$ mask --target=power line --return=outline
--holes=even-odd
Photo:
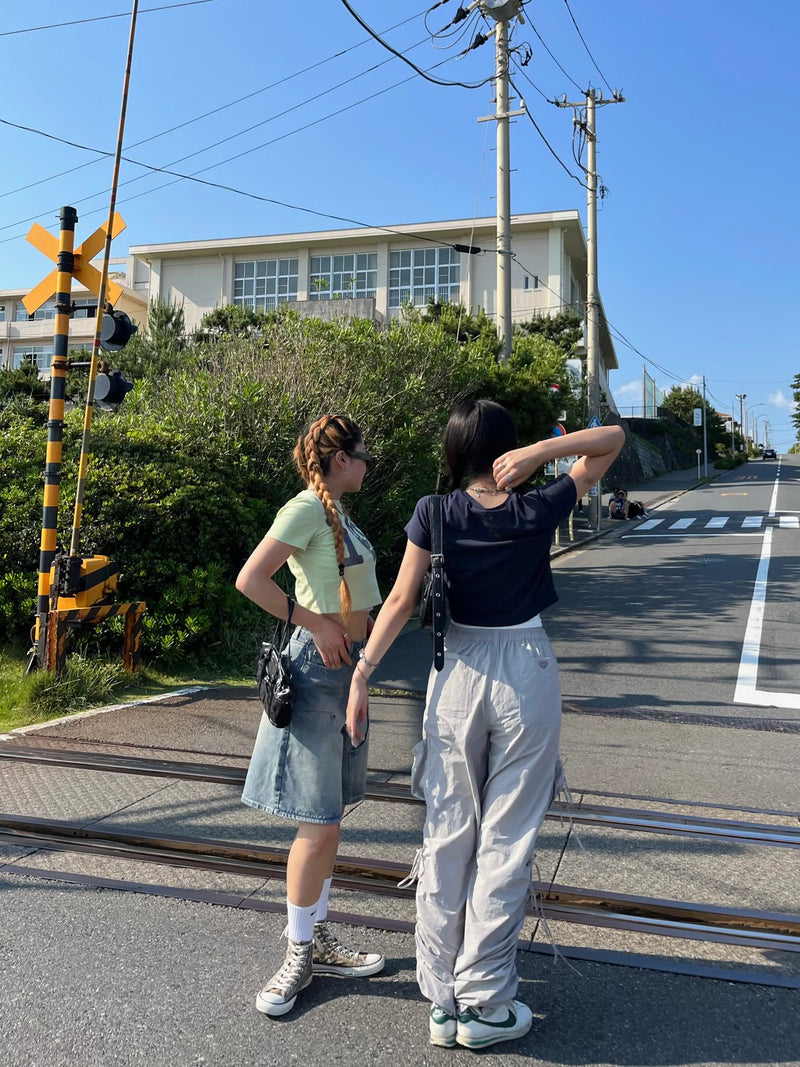
[[[156,167],[122,156],[126,161],[145,168],[154,172],[172,175],[177,179],[191,181],[204,186],[234,193],[255,200],[337,221],[350,223],[362,228],[369,228],[441,246],[446,246],[463,253],[477,254],[488,250],[446,241],[440,238],[431,238],[409,233],[389,227],[375,225],[356,219],[310,208],[257,194],[222,183],[218,183],[199,178],[195,175],[184,174],[165,168]],[[20,127],[53,140],[62,141],[60,137],[26,127]],[[99,150],[71,142],[64,142],[84,150],[95,152]],[[17,235],[0,242],[4,243],[25,235]],[[223,164],[219,163],[206,168],[207,170]],[[17,125],[1,119],[0,121],[9,125]],[[390,86],[385,91],[396,86]],[[147,190],[151,192],[158,190]]]
[[[87,18],[8,31],[0,31],[0,37],[24,34],[50,29],[65,27],[121,18],[130,18],[130,10],[121,13]],[[184,2],[151,8],[140,9],[139,14],[161,11],[214,2],[214,0],[184,0]]]
[[[582,43],[594,66],[610,93],[614,92],[599,67],[586,42],[569,5],[569,0],[564,0],[564,2],[574,26]]]
[[[583,188],[587,188],[586,183],[581,180],[577,175],[572,172],[559,156],[547,139],[530,112],[526,107],[525,113],[550,152],[565,172],[579,184]],[[522,95],[513,80],[509,75],[509,83],[518,97],[522,99]],[[518,64],[515,63],[515,69]]]
[[[278,80],[218,107],[129,145],[129,149],[138,147],[218,113],[294,79],[347,54],[370,42],[372,38],[368,37],[361,41]],[[107,156],[102,155],[96,160],[92,160],[37,181],[0,194],[0,199],[30,189],[47,182],[90,166]],[[420,11],[383,31],[388,32],[413,21],[426,11]]]
[[[560,63],[540,34],[533,23],[530,23],[532,29],[535,34],[553,61],[559,69],[578,91],[583,92],[583,88],[576,82]]]
[[[446,81],[430,77],[427,73],[413,63],[390,45],[375,31],[369,26],[353,8],[347,0],[340,0],[343,5],[357,22],[381,45],[408,65],[419,75],[431,83],[444,86],[455,86],[470,89],[478,89],[494,79],[490,77],[476,83],[467,83],[459,81]]]
[[[412,80],[414,76],[410,76],[395,83],[334,111],[309,122],[302,126],[219,161],[206,167],[201,168],[189,175],[175,172],[168,169],[172,165],[208,149],[199,150],[162,167],[148,164],[125,155],[121,157],[127,162],[143,168],[149,172],[171,174],[175,175],[177,180],[183,179],[192,180],[197,175],[216,168],[271,145],[290,136],[297,134],[364,103],[375,99],[379,96]],[[61,138],[49,133],[0,118],[0,124],[4,124],[54,140],[82,150],[98,153],[108,156],[110,153]],[[0,230],[6,229],[48,216],[51,212],[43,212],[36,215],[1,226]],[[128,202],[139,197],[167,187],[176,182],[169,182],[128,198],[124,202]],[[85,203],[96,197],[105,195],[105,189],[76,200],[76,204]],[[144,176],[140,176],[126,180],[122,185],[128,185],[140,180]],[[24,233],[11,238],[0,241],[2,243],[24,237]],[[434,66],[440,66],[449,61],[449,57]]]

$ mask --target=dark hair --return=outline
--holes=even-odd
[[[505,408],[493,401],[472,399],[461,402],[452,412],[445,431],[444,450],[451,490],[459,488],[465,479],[472,478],[490,471],[494,460],[502,453],[517,447],[517,435],[513,420]]]

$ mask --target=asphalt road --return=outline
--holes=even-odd
[[[583,733],[595,731],[599,742],[610,721],[628,722],[646,745],[649,725],[654,746],[661,747],[667,726],[673,728],[671,750],[680,751],[682,736],[697,738],[688,728],[732,728],[739,735],[704,734],[710,761],[716,745],[730,751],[751,752],[762,742],[770,747],[763,760],[777,772],[762,778],[761,805],[791,811],[800,808],[800,776],[796,775],[800,724],[800,641],[798,637],[798,580],[800,576],[800,459],[790,456],[780,461],[751,462],[652,511],[648,521],[629,522],[585,550],[560,557],[553,563],[560,602],[547,613],[546,624],[560,662],[566,715],[603,717],[603,727],[584,724]],[[703,781],[684,785],[682,795],[705,800]],[[775,739],[755,734],[783,735],[785,744],[774,744]],[[614,782],[623,793],[625,781]]]

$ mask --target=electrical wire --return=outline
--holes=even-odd
[[[414,79],[410,76],[369,95],[303,125],[260,144],[247,149],[198,170],[189,175],[177,174],[176,180],[183,178],[190,179],[196,176],[269,146],[288,137],[304,131],[329,119],[337,116],[355,107],[372,100],[389,91]],[[176,174],[168,168],[191,157],[216,146],[237,135],[232,135],[206,149],[202,149],[173,161],[165,166],[160,167],[143,162],[126,155],[122,157],[126,162],[143,168],[149,172],[155,173]],[[42,136],[83,150],[102,154],[103,150],[97,149],[64,139],[40,130],[19,124],[0,118],[0,123]],[[43,212],[36,215],[1,226],[0,231],[7,229],[49,216],[52,212]],[[131,197],[127,197],[123,202],[127,203],[141,196],[166,188],[176,182],[169,182]],[[97,197],[106,195],[106,189],[93,193],[74,201],[76,205],[86,203]],[[126,186],[140,180],[147,175],[140,175],[120,184]],[[449,61],[448,57],[434,66],[440,66]],[[256,126],[265,124],[262,122],[241,132],[248,132]],[[319,94],[315,94],[310,100],[316,100]],[[379,66],[392,61],[390,59],[382,62]],[[21,234],[11,239],[16,239],[25,235]],[[357,75],[347,81],[354,80]],[[4,239],[1,243],[7,243]],[[285,111],[280,114],[288,113]]]
[[[225,104],[129,145],[128,149],[135,148],[186,127],[277,87],[347,54],[370,42],[372,38],[368,37],[357,43],[269,84]],[[95,159],[37,181],[0,194],[1,199],[19,192],[25,191],[47,182],[93,165],[106,157],[102,155]],[[416,19],[425,12],[421,11],[382,31],[389,32]]]
[[[44,25],[9,31],[0,31],[0,37],[4,37],[40,31],[49,29],[65,27],[121,18],[130,18],[130,10],[122,13],[92,17],[53,24]],[[139,14],[161,11],[214,2],[214,0],[184,0],[184,2],[172,4],[151,8],[140,9]]]
[[[612,96],[614,91],[611,87],[600,69],[585,40],[569,5],[569,0],[564,0],[565,5],[569,13],[571,19],[580,39],[595,68]]]
[[[559,69],[578,91],[582,93],[585,91],[565,69],[550,49],[545,41],[540,34],[532,22],[530,24],[531,28],[553,61]]]
[[[379,226],[346,216],[342,216],[283,201],[244,190],[222,183],[218,183],[197,177],[197,174],[184,174],[165,168],[152,166],[129,158],[123,155],[122,159],[156,173],[170,174],[179,180],[188,180],[204,186],[230,192],[261,202],[268,203],[288,209],[342,222],[346,222],[362,228],[368,228],[405,237],[411,240],[418,240],[436,245],[449,247],[460,252],[480,253],[488,250],[480,248],[471,248],[439,238],[431,238],[416,234],[408,233],[391,227]],[[98,152],[98,150],[72,142],[67,142],[55,135],[27,127],[18,127],[40,135],[52,140],[64,142],[87,151]],[[0,243],[6,243],[11,240],[15,240],[24,235],[16,235],[15,237],[3,239]],[[13,126],[17,125],[0,118],[0,122]],[[218,163],[203,169],[207,170],[223,164]],[[384,92],[396,86],[389,86]],[[154,192],[158,189],[145,191]],[[373,94],[369,99],[379,94]],[[404,81],[412,80],[409,78]],[[357,105],[353,104],[350,108]]]
[[[348,0],[340,0],[343,5],[357,22],[381,45],[408,65],[419,75],[433,84],[451,87],[455,86],[470,89],[480,88],[493,80],[493,76],[488,77],[477,83],[467,83],[459,81],[448,81],[432,78],[428,74],[405,57],[390,45],[366,23],[350,4]]]
[[[587,188],[586,183],[569,169],[549,142],[531,114],[530,110],[526,106],[525,113],[550,152],[565,172],[579,184],[583,188]],[[509,74],[508,82],[518,97],[524,97]]]

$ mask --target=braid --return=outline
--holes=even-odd
[[[345,575],[344,559],[345,555],[344,535],[339,510],[330,495],[324,476],[330,465],[330,459],[338,450],[353,447],[361,438],[361,432],[349,418],[328,414],[311,424],[306,433],[299,436],[293,455],[298,471],[308,487],[314,491],[323,505],[332,530],[340,579],[340,608],[343,619],[347,621],[351,611],[351,598]]]

